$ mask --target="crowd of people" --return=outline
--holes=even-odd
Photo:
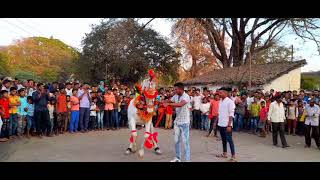
[[[36,136],[40,138],[44,136],[50,137],[68,132],[71,133],[94,131],[99,130],[117,130],[123,127],[127,127],[127,111],[130,100],[134,98],[134,90],[127,87],[116,82],[113,86],[105,86],[103,82],[95,86],[91,86],[87,83],[72,82],[60,83],[56,82],[47,84],[37,83],[31,79],[20,83],[18,79],[4,78],[1,82],[0,102],[1,126],[0,141],[2,142],[24,136],[28,138],[32,136]]]
[[[84,133],[97,130],[116,130],[120,128],[127,128],[128,124],[127,111],[129,103],[135,96],[136,91],[131,87],[116,82],[111,86],[105,85],[103,81],[92,87],[87,83],[72,82],[60,83],[56,82],[47,84],[37,83],[31,79],[21,82],[17,79],[5,78],[1,80],[0,106],[1,124],[0,142],[23,136],[29,137],[34,136],[41,137],[45,135],[50,137],[68,132],[73,133]],[[318,148],[320,148],[319,133],[319,109],[320,95],[319,91],[307,92],[303,90],[295,91],[276,92],[272,90],[265,92],[261,90],[250,91],[244,90],[230,89],[226,90],[228,98],[232,100],[235,107],[232,116],[232,131],[244,132],[265,137],[272,132],[273,143],[276,147],[279,133],[283,148],[289,147],[285,138],[285,134],[295,136],[305,136],[306,147],[311,147],[311,138],[313,137]],[[219,108],[222,106],[221,93],[205,88],[201,90],[194,88],[185,89],[185,93],[189,95],[190,99],[188,106],[190,113],[190,128],[207,132],[207,136],[214,135],[219,140],[225,141],[222,137],[218,137]],[[156,114],[152,120],[155,127],[167,129],[172,129],[176,114],[176,108],[164,104],[175,95],[174,87],[170,88],[160,88],[157,99]]]

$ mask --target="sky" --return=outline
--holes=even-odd
[[[91,24],[99,24],[102,18],[0,18],[0,46],[5,46],[10,44],[19,39],[32,36],[36,36],[51,37],[59,39],[65,43],[81,50],[81,40],[85,37],[85,33],[89,33],[91,30]],[[284,39],[284,43],[288,46],[293,45],[295,50],[294,53],[294,57],[299,58],[306,59],[308,64],[302,68],[302,71],[316,71],[320,70],[320,65],[319,54],[317,50],[317,46],[312,42],[309,41],[305,42],[299,39],[292,36],[289,36]],[[165,19],[157,18],[147,26],[159,32],[162,36],[170,40],[171,28],[172,23]],[[148,22],[151,18],[143,18],[139,21],[142,23]]]

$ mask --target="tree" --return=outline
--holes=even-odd
[[[301,88],[307,90],[313,90],[318,89],[319,91],[320,85],[319,87],[320,82],[320,78],[315,76],[307,75],[302,75],[301,82]]]
[[[274,63],[293,60],[293,58],[292,49],[288,47],[281,45],[277,43],[274,43],[270,48],[263,50],[259,52],[253,57],[252,58],[254,63],[259,64],[270,63]]]
[[[0,53],[0,75],[2,76],[6,76],[11,75],[9,74],[11,73],[8,65],[9,59],[8,61],[8,56],[4,54]]]
[[[114,78],[123,82],[132,83],[139,81],[147,72],[148,68],[153,68],[162,76],[168,76],[177,77],[177,69],[179,65],[178,54],[158,33],[151,29],[140,25],[136,20],[131,18],[125,19],[112,19],[104,19],[100,24],[93,27],[91,32],[87,34],[83,41],[83,53],[81,59],[81,65],[80,70],[82,73],[82,78],[89,80],[105,79],[110,81]]]
[[[183,49],[186,52],[184,58],[183,57],[185,63],[190,63],[187,61],[191,59],[191,66],[189,70],[188,70],[183,67],[185,72],[187,72],[189,78],[193,78],[206,70],[210,70],[214,69],[219,68],[219,64],[217,62],[215,57],[210,49],[210,44],[206,35],[204,28],[200,26],[196,26],[196,21],[192,18],[187,18],[183,19],[179,19],[174,25],[172,29],[174,35],[177,37],[179,44]]]
[[[15,43],[4,48],[0,51],[0,55],[7,58],[8,62],[8,69],[10,69],[12,76],[20,76],[22,80],[27,78],[24,75],[40,77],[36,79],[44,81],[50,80],[55,81],[62,80],[62,81],[66,80],[69,76],[75,72],[76,65],[75,64],[79,57],[79,52],[75,49],[67,45],[61,41],[57,39],[50,39],[42,37],[32,37],[19,40]]]
[[[317,45],[320,53],[320,42],[317,34],[319,30],[318,19],[312,18],[195,18],[196,26],[200,26],[204,28],[207,36],[210,43],[211,51],[224,67],[239,66],[248,63],[249,55],[254,56],[258,53],[271,47],[273,44],[284,36],[284,32],[288,32],[292,33],[304,40],[312,40]],[[225,44],[226,40],[231,42],[231,46],[226,48]]]

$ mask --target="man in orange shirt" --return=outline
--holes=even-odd
[[[104,117],[106,118],[106,127],[108,131],[111,127],[114,131],[114,127],[115,123],[113,117],[113,111],[115,103],[116,103],[114,94],[112,93],[111,88],[112,87],[109,87],[106,94],[104,95],[105,107]]]
[[[67,102],[66,93],[64,88],[63,87],[60,91],[60,93],[57,97],[57,117],[58,133],[59,131],[61,135],[62,133],[63,135],[65,127],[65,122],[67,118]]]
[[[210,106],[210,112],[209,117],[211,121],[210,122],[210,127],[209,132],[207,136],[208,137],[209,137],[213,129],[214,129],[214,135],[216,138],[217,134],[217,128],[216,124],[219,112],[219,108],[220,98],[218,93],[217,92],[214,96],[214,99],[211,101]]]

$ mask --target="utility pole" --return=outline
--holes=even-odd
[[[291,61],[293,61],[293,52],[294,54],[293,49],[293,44],[291,47]]]
[[[252,64],[251,53],[249,49],[249,89],[250,91],[252,86],[251,81],[252,77],[250,76],[252,76],[251,72],[251,68]]]

